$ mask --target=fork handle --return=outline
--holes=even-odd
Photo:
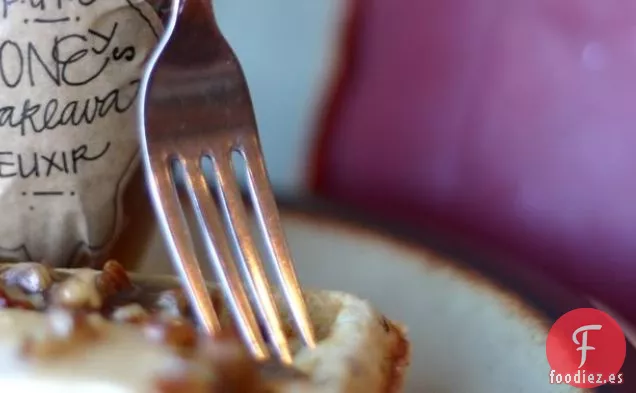
[[[185,17],[189,24],[198,21],[210,22],[210,17],[211,15],[214,22],[216,20],[213,9],[212,2],[209,0],[177,0],[184,4],[181,9],[181,13],[180,17]]]
[[[223,55],[226,50],[223,45],[216,45],[214,43],[225,42],[216,20],[212,4],[210,0],[171,0],[178,3],[180,10],[176,20],[175,31],[170,39],[173,43],[171,51],[163,56],[165,59],[174,64],[188,64],[192,65],[209,63],[211,60]]]

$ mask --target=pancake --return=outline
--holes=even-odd
[[[102,271],[87,269],[53,269],[38,263],[0,264],[0,391],[63,393],[87,392],[120,393],[304,392],[334,392],[395,393],[401,390],[403,377],[409,361],[409,347],[404,328],[380,314],[367,302],[345,293],[332,291],[305,291],[307,305],[317,333],[318,345],[312,350],[302,347],[289,324],[284,327],[294,350],[294,368],[289,368],[272,361],[262,364],[253,361],[240,343],[218,292],[211,286],[211,296],[225,326],[224,333],[213,338],[197,331],[185,297],[174,277],[129,275],[117,262],[109,261]]]

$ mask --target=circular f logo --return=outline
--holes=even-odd
[[[562,381],[576,387],[589,388],[600,386],[607,383],[614,383],[622,378],[620,371],[626,357],[626,341],[621,328],[617,322],[607,314],[596,309],[586,308],[570,311],[557,320],[549,332],[546,344],[547,358],[552,370],[550,375],[551,381]]]
[[[588,350],[594,350],[595,348],[587,345],[588,331],[591,330],[600,330],[602,327],[602,325],[587,325],[579,328],[575,330],[572,336],[572,341],[576,344],[581,344],[581,346],[577,348],[577,351],[581,351],[581,362],[578,368],[582,368],[586,362]],[[577,337],[580,332],[583,341],[579,342]]]

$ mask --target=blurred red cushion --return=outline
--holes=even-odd
[[[503,248],[601,298],[636,320],[636,223],[636,3],[619,0],[491,0],[483,1],[359,0],[344,74],[328,115],[315,186],[318,193],[373,211],[422,224],[432,223],[480,241],[485,246]]]

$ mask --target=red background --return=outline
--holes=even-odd
[[[334,95],[325,113],[314,182],[316,193],[379,214],[454,235],[458,243],[469,241],[512,253],[518,260],[537,267],[609,303],[630,318],[636,319],[636,112],[636,3],[619,0],[488,0],[477,2],[469,0],[363,0],[355,4],[351,27],[344,48],[344,62]]]

